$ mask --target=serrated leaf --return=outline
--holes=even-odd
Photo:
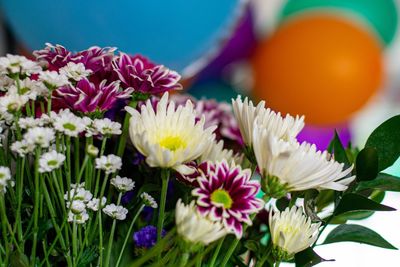
[[[400,115],[391,118],[384,122],[374,130],[367,140],[365,147],[375,148],[377,152],[378,156],[378,170],[381,171],[389,167],[399,158],[400,154],[400,135],[398,134],[400,130]]]
[[[400,178],[395,176],[390,175],[385,173],[379,173],[376,179],[375,179],[371,181],[365,181],[358,183],[357,188],[356,186],[356,191],[361,191],[369,189],[373,189],[385,191],[391,191],[400,192]]]
[[[326,238],[323,244],[327,244],[339,242],[345,242],[347,241],[352,242],[356,242],[370,245],[384,248],[389,249],[398,249],[395,247],[374,231],[366,227],[360,225],[348,224],[343,224],[345,225],[340,225],[331,231]]]
[[[309,267],[313,266],[322,262],[329,261],[335,261],[333,260],[326,260],[322,258],[310,247],[300,252],[295,255],[295,259],[296,267]]]
[[[367,147],[362,150],[359,153],[356,159],[356,177],[358,181],[368,181],[372,180],[376,178],[378,173],[378,155],[376,149],[371,147]]]
[[[336,216],[347,212],[360,211],[392,211],[397,210],[393,208],[385,205],[380,204],[368,198],[361,195],[351,193],[349,194],[345,194],[340,201],[334,212],[335,217]]]

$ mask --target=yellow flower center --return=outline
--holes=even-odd
[[[172,151],[175,151],[181,148],[186,147],[187,144],[186,143],[180,136],[167,136],[160,140],[159,144],[160,146]]]
[[[216,189],[211,195],[211,201],[216,204],[222,204],[224,208],[228,209],[232,207],[233,201],[229,194],[226,190],[222,189]]]

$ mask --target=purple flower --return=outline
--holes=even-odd
[[[145,248],[147,249],[152,247],[156,244],[157,238],[157,228],[154,226],[150,225],[142,228],[138,231],[133,234],[133,238],[135,243],[135,246],[141,248]],[[163,229],[161,234],[163,238],[166,235],[166,231]]]
[[[249,169],[242,170],[240,166],[230,166],[225,160],[216,164],[208,163],[211,165],[208,169],[207,173],[204,173],[197,179],[200,186],[192,191],[192,195],[197,196],[197,203],[199,212],[205,216],[209,216],[213,220],[223,222],[226,228],[235,234],[239,239],[243,234],[242,223],[252,224],[249,214],[258,212],[263,206],[263,201],[255,198],[261,186],[258,181],[250,181],[251,173]]]
[[[131,87],[120,91],[119,82],[114,82],[107,84],[105,79],[99,84],[92,83],[88,79],[84,78],[74,86],[73,85],[62,87],[55,91],[54,98],[57,101],[60,108],[70,108],[72,111],[85,113],[104,112],[114,107],[115,104],[118,99],[129,99],[133,90]]]
[[[182,85],[179,82],[181,76],[176,72],[167,68],[162,65],[156,65],[145,58],[141,56],[131,56],[124,53],[120,53],[119,57],[115,58],[112,63],[114,71],[115,71],[121,81],[121,85],[125,88],[132,87],[136,92],[152,94],[164,93],[164,92],[172,90],[178,90],[182,89]]]
[[[76,60],[79,60],[80,56],[72,53],[72,52],[67,50],[64,46],[59,45],[55,45],[55,46],[49,43],[46,43],[46,47],[44,49],[35,51],[34,50],[33,54],[39,62],[43,62],[47,63],[49,69],[52,70],[57,70],[57,71],[62,67],[66,66],[68,62],[76,62]]]

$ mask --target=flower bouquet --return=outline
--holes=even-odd
[[[343,241],[352,241],[390,249],[396,249],[375,231],[359,225],[347,224],[347,220],[366,218],[376,211],[390,211],[395,209],[381,204],[386,191],[400,191],[400,179],[381,172],[392,164],[400,156],[400,117],[396,116],[383,123],[372,133],[363,149],[343,145],[336,134],[327,151],[318,151],[314,144],[300,143],[295,138],[304,126],[304,117],[284,116],[266,107],[263,101],[256,105],[247,98],[236,97],[231,104],[199,99],[175,92],[181,90],[180,75],[139,55],[131,56],[110,48],[93,47],[79,52],[72,52],[61,46],[48,44],[43,50],[34,52],[34,61],[15,54],[0,58],[0,111],[1,133],[0,162],[0,266],[80,266],[278,266],[282,262],[295,262],[297,266],[310,266],[326,261],[313,250],[314,246]],[[329,223],[338,225],[323,241],[319,237]]]

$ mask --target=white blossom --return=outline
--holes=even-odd
[[[68,214],[68,222],[74,222],[78,224],[84,224],[89,218],[89,216],[86,210],[85,209],[82,213],[74,214],[71,210]]]
[[[53,129],[52,128],[44,127],[36,127],[28,129],[28,130],[24,135],[23,137],[27,143],[38,145],[43,148],[46,148],[50,146],[51,142],[53,142],[55,138],[55,133]]]
[[[85,131],[86,127],[86,122],[84,119],[77,116],[68,110],[67,109],[65,110],[61,110],[58,114],[54,116],[54,120],[53,124],[55,129],[60,132],[72,137],[77,137],[81,132]]]
[[[55,71],[48,71],[48,70],[40,73],[39,78],[39,80],[43,82],[50,90],[61,87],[69,84],[68,77]]]
[[[54,150],[51,151],[43,154],[39,160],[39,173],[50,172],[58,168],[62,165],[66,158],[65,155],[61,154]]]
[[[32,117],[23,117],[18,120],[18,124],[21,129],[26,129],[35,127],[39,126],[43,126],[43,121],[40,119],[36,118],[36,119]]]
[[[70,202],[67,202],[66,204],[67,208],[71,210],[74,214],[78,214],[84,212],[86,208],[86,205],[84,201],[80,200],[75,200],[75,199]]]
[[[89,144],[87,148],[87,151],[86,152],[92,157],[97,157],[98,153],[99,153],[99,149],[95,146],[91,144]]]
[[[5,57],[0,57],[0,74],[14,74],[19,73],[24,75],[28,75],[28,76],[33,73],[37,73],[41,71],[41,67],[35,62],[31,60],[30,60],[23,56],[7,54]]]
[[[116,177],[111,179],[111,183],[118,191],[123,192],[127,192],[133,190],[135,183],[133,180],[126,177],[121,177],[117,175]]]
[[[101,156],[100,158],[96,158],[95,161],[95,168],[98,169],[105,171],[106,174],[110,174],[116,172],[116,171],[121,169],[122,165],[122,161],[120,157],[119,157],[115,155],[111,154],[106,156]]]
[[[89,76],[92,72],[92,70],[86,69],[83,63],[80,63],[68,62],[66,66],[63,67],[59,69],[60,74],[64,75],[70,79],[77,81],[78,81],[85,77]]]
[[[14,113],[22,109],[29,100],[30,99],[26,96],[17,94],[7,94],[1,97],[0,98],[0,112],[5,113]]]
[[[11,146],[11,150],[16,153],[21,157],[25,157],[26,155],[27,154],[33,152],[34,148],[35,150],[35,145],[32,143],[28,142],[24,139],[20,140],[22,141],[15,141]]]
[[[121,128],[121,124],[117,122],[111,121],[110,119],[106,118],[102,119],[96,119],[93,121],[93,125],[97,132],[98,132],[103,135],[107,136],[114,135],[119,135],[122,133]]]
[[[158,205],[154,198],[152,196],[145,192],[144,192],[139,196],[142,198],[144,205],[148,206],[154,209],[158,208]]]
[[[98,211],[99,209],[99,206],[101,206],[100,208],[103,208],[105,205],[107,201],[106,197],[102,197],[101,205],[99,205],[100,203],[99,199],[98,198],[94,198],[87,203],[87,208],[88,208],[94,211]]]
[[[128,210],[122,206],[118,206],[114,204],[109,204],[111,205],[106,205],[102,210],[103,212],[112,218],[118,220],[125,220],[128,212]]]
[[[11,173],[9,168],[8,167],[0,166],[0,192],[6,193],[7,186],[9,185],[14,186],[14,182],[12,181],[11,180]]]

